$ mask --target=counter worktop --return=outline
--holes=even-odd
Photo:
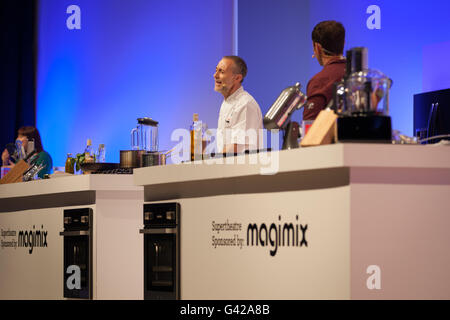
[[[181,164],[134,169],[134,180],[136,185],[145,186],[145,201],[222,194],[278,191],[292,189],[348,185],[350,178],[360,182],[366,179],[376,180],[380,171],[398,183],[405,179],[420,179],[425,178],[438,184],[445,179],[450,180],[450,146],[375,144],[338,143],[332,145],[304,148],[228,158],[207,160]],[[324,178],[318,182],[319,176]]]
[[[58,234],[63,228],[63,212],[68,208],[93,208],[93,299],[142,299],[144,279],[144,241],[141,233],[143,203],[176,202],[180,208],[179,227],[180,299],[422,299],[427,298],[448,299],[450,290],[449,224],[450,160],[450,146],[370,144],[339,144],[217,159],[189,163],[135,169],[133,175],[78,175],[0,186],[0,227],[4,230],[2,243],[13,243],[18,239],[9,235],[9,231],[34,230],[35,226],[48,233],[48,247],[26,248],[3,247],[0,251],[0,298],[15,299],[59,299],[63,297],[63,239]]]
[[[71,268],[74,264],[81,270],[87,270],[89,281],[81,281],[83,292],[92,292],[92,299],[142,299],[143,267],[143,240],[138,231],[142,224],[143,188],[134,185],[132,175],[85,174],[87,175],[61,176],[43,180],[0,185],[0,221],[1,237],[0,260],[0,299],[60,299],[77,296],[67,296],[67,288],[72,289],[65,280],[65,274],[73,272]],[[61,231],[66,231],[65,212],[72,209],[80,209],[86,214],[91,213],[89,232],[81,237],[61,236]],[[74,243],[73,250],[67,247]],[[45,233],[45,242],[41,237]]]
[[[99,174],[97,175],[87,174],[81,175],[65,176],[33,181],[0,185],[0,212],[23,210],[34,208],[40,208],[47,205],[50,207],[57,206],[76,205],[90,203],[94,203],[94,193],[97,191],[118,191],[122,192],[131,191],[140,191],[144,188],[134,185],[132,175],[113,175]]]
[[[144,186],[144,203],[177,202],[180,206],[181,298],[189,300],[204,299],[449,299],[450,277],[447,271],[450,267],[450,235],[448,231],[450,204],[447,199],[450,194],[450,146],[439,145],[339,144],[267,153],[268,161],[258,155],[253,155],[253,163],[250,155],[228,158],[232,164],[219,164],[208,161],[136,169],[134,173],[135,184]],[[271,176],[262,170],[273,168]]]

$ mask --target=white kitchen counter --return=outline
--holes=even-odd
[[[335,144],[331,145],[268,153],[271,162],[251,162],[251,155],[229,158],[234,164],[211,164],[207,161],[138,169],[134,171],[134,182],[144,187],[144,201],[149,202],[175,201],[181,204],[181,299],[418,299],[436,298],[450,299],[450,234],[447,229],[450,222],[450,146],[438,146],[373,144]],[[295,242],[290,237],[290,224],[296,229]],[[272,169],[272,174],[264,174],[268,168]]]
[[[207,160],[181,164],[134,169],[134,180],[136,185],[145,186],[145,201],[208,195],[245,192],[275,191],[281,189],[302,188],[348,184],[350,178],[357,181],[378,179],[381,170],[386,175],[382,178],[398,182],[404,179],[417,179],[426,178],[429,182],[433,179],[449,181],[450,157],[450,146],[395,145],[385,144],[340,144],[275,152],[263,154],[263,163],[258,155],[233,157],[229,159],[221,159],[225,163],[216,165],[213,160]],[[325,175],[327,179],[317,180],[318,176],[312,177],[311,173]],[[226,164],[228,160],[232,164]]]
[[[26,248],[0,248],[0,299],[61,299],[63,286],[62,249],[63,209],[89,207],[94,210],[94,299],[143,299],[143,237],[137,232],[142,226],[142,203],[177,201],[181,206],[181,299],[450,299],[450,234],[447,229],[450,221],[450,146],[434,146],[363,144],[337,144],[331,145],[268,153],[267,159],[249,155],[224,159],[224,164],[213,164],[209,161],[134,169],[134,175],[82,175],[6,185],[0,185],[0,224],[3,242],[12,240],[3,231],[31,230],[35,226],[42,226],[48,232],[49,248],[35,248],[31,255]]]
[[[450,146],[397,145],[385,144],[345,144],[340,143],[318,147],[302,148],[268,153],[268,158],[279,156],[279,168],[278,173],[345,167],[415,168],[450,168]],[[260,164],[250,164],[250,155],[231,158],[234,164],[240,165],[221,164],[215,164],[214,159],[176,165],[159,166],[134,169],[134,177],[136,185],[150,185],[197,180],[205,180],[223,178],[242,177],[254,175],[260,175],[261,168],[269,168],[270,165]],[[239,160],[245,163],[239,164]],[[228,161],[223,158],[223,162]]]
[[[63,299],[63,274],[63,237],[58,234],[64,230],[64,209],[85,208],[92,208],[93,212],[92,236],[93,240],[93,299],[143,299],[143,240],[139,230],[142,226],[143,187],[134,185],[132,175],[90,175],[78,175],[4,185],[0,185],[0,227],[1,231],[0,266],[0,299]],[[17,246],[20,241],[17,237],[20,231],[27,231],[31,234],[33,230],[45,230],[46,234],[47,246],[43,247],[28,248]]]
[[[132,175],[125,175],[87,174],[85,175],[78,175],[57,177],[49,179],[37,180],[28,182],[0,185],[0,199],[18,197],[30,196],[46,194],[57,194],[71,192],[94,190],[106,190],[110,191],[115,190],[128,190],[132,191],[141,190],[142,188],[134,185],[133,182]]]
[[[8,212],[21,210],[91,204],[95,203],[95,192],[132,192],[143,191],[142,187],[134,185],[132,175],[122,175],[88,174],[86,175],[80,175],[66,176],[48,179],[17,183],[0,185],[0,212]]]

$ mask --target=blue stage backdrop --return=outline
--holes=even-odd
[[[346,41],[345,50],[358,46],[369,47],[369,67],[381,70],[394,80],[390,100],[390,113],[393,123],[393,127],[409,135],[413,135],[413,95],[421,92],[448,88],[450,84],[450,75],[444,71],[450,69],[450,61],[447,50],[450,37],[450,25],[448,15],[450,11],[450,1],[444,0],[417,1],[389,0],[344,0],[340,1],[322,0],[283,0],[263,1],[239,0],[238,13],[238,53],[249,60],[249,71],[247,87],[257,100],[265,113],[282,90],[298,81],[302,83],[305,91],[307,82],[313,75],[322,69],[316,59],[310,58],[313,54],[311,36],[312,30],[317,23],[324,20],[336,20],[342,22],[346,29]],[[373,10],[366,11],[372,5],[378,6],[380,14],[380,29],[368,29],[367,21],[373,14]],[[301,118],[301,111],[293,116],[298,122]]]
[[[298,82],[302,83],[302,89],[306,94],[306,85],[310,75],[311,46],[310,42],[309,1],[288,0],[266,1],[258,1],[257,6],[254,1],[246,0],[240,0],[238,8],[238,52],[247,62],[249,70],[247,78],[243,84],[245,89],[249,91],[256,99],[265,114],[272,104],[286,87],[291,86]]]
[[[298,81],[306,87],[307,81],[322,68],[312,58],[311,31],[315,24],[323,20],[334,19],[343,22],[347,31],[346,49],[356,46],[369,47],[369,65],[384,72],[394,80],[390,102],[394,128],[412,136],[413,124],[413,94],[440,89],[450,82],[448,74],[443,74],[442,70],[449,70],[450,60],[440,52],[434,53],[435,49],[447,48],[450,40],[450,25],[448,21],[450,1],[442,0],[419,1],[359,0],[269,0],[265,1],[243,0],[85,0],[67,1],[41,0],[39,10],[39,39],[37,89],[37,125],[42,134],[45,148],[53,155],[55,165],[62,166],[67,152],[77,153],[83,151],[87,137],[92,139],[95,147],[100,143],[106,143],[108,162],[119,162],[119,150],[130,149],[129,133],[136,123],[136,118],[147,116],[160,121],[160,149],[168,149],[175,144],[169,140],[172,131],[177,128],[188,128],[195,111],[211,127],[215,127],[222,97],[213,90],[213,72],[220,57],[235,52],[233,44],[237,42],[237,52],[248,62],[249,72],[243,86],[256,98],[264,114],[282,90]],[[81,29],[69,29],[65,21],[74,13],[67,13],[67,8],[74,4],[80,8]],[[369,29],[366,22],[375,12],[366,10],[375,4],[379,10],[380,29]],[[237,40],[232,36],[237,25]],[[300,121],[300,112],[294,117]]]
[[[171,132],[177,128],[188,128],[192,121],[192,114],[196,112],[211,127],[216,127],[219,109],[223,97],[214,91],[213,75],[217,63],[223,55],[232,54],[233,1],[171,0],[75,0],[41,0],[39,10],[39,30],[37,96],[37,126],[42,135],[44,146],[51,154],[56,166],[63,166],[67,152],[78,153],[84,150],[87,138],[91,138],[95,148],[101,143],[106,144],[107,162],[119,162],[119,150],[130,150],[130,130],[136,126],[138,117],[150,117],[160,122],[160,150],[169,149],[176,144],[170,141]],[[77,21],[72,20],[73,11],[66,12],[69,6],[74,4],[80,8],[80,29],[69,29],[66,22],[68,18],[71,26]]]

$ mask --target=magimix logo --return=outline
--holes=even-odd
[[[297,214],[296,219],[296,223],[271,223],[269,227],[267,223],[263,223],[258,226],[257,224],[249,224],[247,230],[247,246],[253,246],[270,247],[270,255],[275,256],[279,248],[287,246],[296,247],[308,246],[308,243],[306,239],[306,233],[308,226],[307,224],[303,225],[298,223],[299,216]],[[281,215],[278,215],[278,221],[281,222]]]
[[[21,231],[18,232],[18,247],[22,247],[29,248],[28,250],[29,254],[32,254],[34,248],[37,247],[48,247],[47,239],[48,231],[44,231],[43,229],[43,225],[41,225],[41,229],[39,230],[35,230],[35,225],[33,225],[33,230]]]

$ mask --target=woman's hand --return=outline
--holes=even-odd
[[[8,166],[10,164],[9,157],[10,157],[9,153],[7,149],[5,149],[2,154],[2,160],[3,166]]]

